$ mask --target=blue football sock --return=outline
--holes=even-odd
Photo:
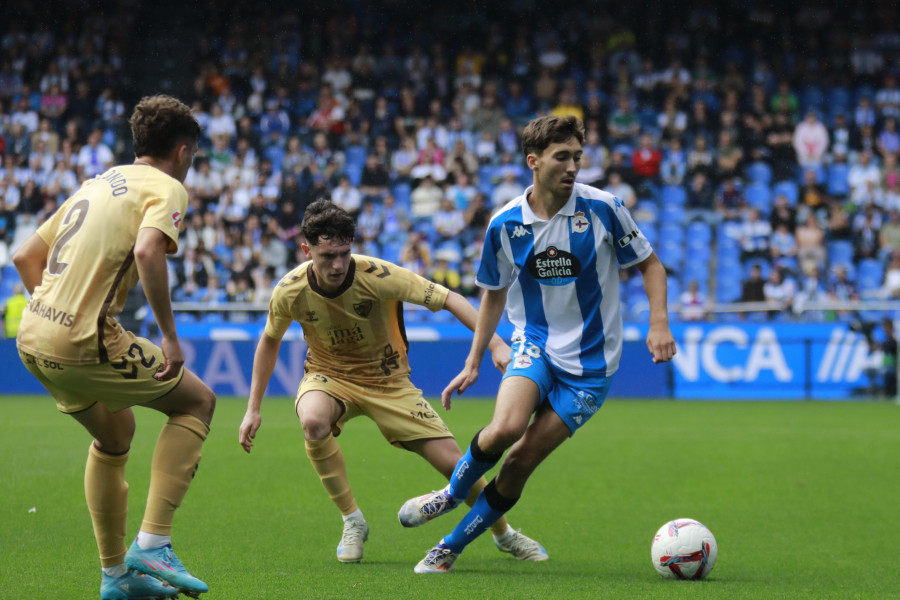
[[[454,553],[459,554],[472,541],[484,532],[502,516],[511,509],[518,499],[511,499],[501,496],[497,493],[494,480],[493,479],[479,495],[474,505],[451,533],[444,537],[444,542]]]
[[[503,454],[491,455],[483,452],[478,445],[478,434],[476,434],[465,453],[458,462],[450,479],[449,491],[456,501],[465,500],[468,496],[472,486],[479,478],[496,465]]]

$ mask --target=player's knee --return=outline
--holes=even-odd
[[[99,435],[95,436],[95,447],[103,453],[113,455],[122,455],[129,451],[135,431],[135,423],[132,421],[114,429],[106,431]]]
[[[520,439],[524,433],[524,428],[508,423],[492,423],[479,434],[479,446],[484,451],[493,454],[497,454],[501,453],[507,449]]]
[[[315,441],[325,439],[331,432],[331,425],[329,421],[316,415],[301,415],[301,423],[304,433],[305,440]]]
[[[208,425],[210,424],[214,413],[217,399],[215,393],[210,388],[206,387],[200,399],[200,405],[199,409],[203,416],[198,417]]]

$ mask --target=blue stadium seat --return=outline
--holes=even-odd
[[[682,186],[666,185],[662,187],[661,194],[661,200],[663,205],[674,205],[683,206],[686,201],[686,191]]]
[[[775,184],[773,190],[774,196],[783,195],[787,198],[788,202],[791,206],[796,206],[799,195],[799,191],[797,183],[790,181],[783,181]]]
[[[344,172],[348,177],[350,181],[353,186],[359,186],[361,182],[362,166],[350,165],[349,164],[345,166]]]
[[[662,263],[667,267],[676,271],[680,270],[682,264],[684,259],[685,251],[683,243],[662,239],[656,250]]]
[[[671,205],[664,205],[660,215],[660,220],[663,225],[672,224],[677,225],[680,229],[684,219],[684,212],[681,206],[669,204]]]
[[[366,148],[360,145],[350,145],[345,150],[346,166],[355,165],[361,169],[364,165],[367,155]]]
[[[400,252],[403,246],[403,243],[398,242],[386,243],[382,248],[381,255],[383,259],[396,264],[399,260]]]
[[[753,266],[758,266],[760,267],[763,280],[769,276],[769,272],[771,268],[771,264],[769,260],[760,258],[756,258],[752,259],[748,259],[743,265],[744,278],[749,278],[751,270]]]
[[[742,292],[742,285],[739,277],[729,277],[725,278],[718,278],[716,284],[716,300],[722,303],[735,302],[740,299]]]
[[[833,163],[828,167],[827,184],[827,190],[830,196],[843,197],[849,195],[849,184],[848,180],[849,170],[849,165],[846,163]]]
[[[661,242],[674,242],[679,244],[683,244],[685,238],[684,229],[682,226],[674,223],[662,221],[664,222],[660,225],[659,236]]]
[[[705,287],[710,278],[710,270],[707,263],[694,260],[692,256],[686,263],[682,277],[682,281],[685,285],[691,281],[694,280],[702,284],[701,287]],[[669,296],[673,297],[670,292]]]
[[[875,290],[881,286],[884,275],[884,265],[879,259],[863,259],[859,261],[857,274],[858,276],[857,284],[860,292]]]
[[[408,211],[411,206],[411,185],[407,183],[398,183],[393,186],[392,192],[396,202],[397,206],[401,206]]]
[[[827,243],[827,255],[829,263],[833,265],[840,264],[853,264],[853,245],[851,241],[845,240],[832,240]]]
[[[826,102],[826,97],[824,92],[820,86],[811,84],[807,86],[801,91],[799,100],[801,111],[805,113],[809,109],[813,109],[821,111],[824,107]]]
[[[764,216],[768,216],[772,205],[772,194],[768,185],[761,183],[754,182],[745,187],[744,193],[746,200],[750,206],[759,210]]]
[[[709,224],[703,221],[694,221],[687,226],[686,234],[689,245],[695,241],[704,243],[707,246],[711,244],[712,236],[712,230]]]
[[[657,227],[652,223],[638,223],[641,232],[651,245],[655,245],[659,239]]]
[[[659,208],[655,202],[648,200],[639,200],[632,211],[632,215],[636,222],[642,226],[647,223],[652,223],[658,221],[660,218],[660,212]]]
[[[767,163],[760,161],[755,161],[748,166],[747,171],[747,176],[751,183],[760,183],[768,186],[771,182],[772,176],[772,168]]]
[[[828,93],[828,105],[833,110],[839,110],[848,113],[852,108],[852,100],[850,90],[843,86],[833,86]]]

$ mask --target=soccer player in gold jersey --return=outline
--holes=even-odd
[[[248,407],[239,432],[239,442],[248,454],[261,424],[260,405],[275,365],[283,335],[294,321],[300,322],[308,348],[304,374],[294,404],[304,432],[306,452],[325,489],[344,518],[343,532],[336,556],[342,562],[360,562],[369,528],[351,490],[342,453],[336,439],[348,420],[363,414],[373,420],[389,443],[420,455],[445,477],[449,477],[462,454],[451,432],[411,381],[401,303],[415,303],[436,312],[444,308],[472,330],[478,314],[465,298],[394,264],[372,257],[350,254],[356,231],[352,217],[328,200],[318,200],[307,208],[301,227],[305,241],[301,246],[308,260],[287,274],[276,286],[270,303],[267,323],[255,353]],[[504,518],[492,526],[496,547],[523,560],[545,560],[548,555],[540,544],[510,527]],[[502,371],[510,360],[511,348],[496,334],[490,344],[494,365]],[[473,502],[486,482],[482,479],[470,498]]]
[[[190,575],[172,551],[170,535],[173,517],[195,474],[214,409],[215,395],[196,375],[183,367],[185,358],[178,339],[169,295],[166,254],[175,252],[189,198],[183,182],[197,150],[200,128],[188,107],[173,97],[159,95],[141,99],[130,118],[136,158],[133,164],[116,166],[84,183],[16,252],[13,261],[31,297],[16,338],[21,361],[55,399],[59,410],[77,420],[94,438],[89,448],[84,485],[102,566],[101,599],[170,598],[181,592],[195,597],[209,589],[205,583]],[[134,405],[149,407],[169,416],[159,436],[152,460],[150,486],[143,522],[134,543],[126,551],[125,540],[128,485],[125,480],[125,467],[135,429]],[[161,348],[125,330],[115,318],[139,278],[162,335]]]

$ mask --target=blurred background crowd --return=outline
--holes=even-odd
[[[707,1],[559,6],[550,11],[534,0],[497,3],[380,3],[378,9],[357,1],[314,3],[153,2],[117,0],[100,13],[79,2],[13,6],[0,25],[0,301],[13,294],[12,251],[83,181],[133,157],[127,118],[140,95],[169,92],[191,105],[203,129],[200,152],[186,181],[191,203],[178,254],[169,262],[173,299],[183,303],[267,302],[273,283],[302,259],[297,233],[306,206],[317,198],[328,197],[358,218],[357,252],[387,258],[473,298],[482,234],[493,212],[523,192],[532,179],[518,145],[522,127],[535,116],[575,114],[584,120],[587,134],[579,180],[609,191],[625,202],[669,271],[669,300],[685,321],[730,317],[709,312],[710,303],[767,302],[770,309],[750,316],[764,320],[852,319],[852,312],[803,310],[818,302],[900,298],[900,27],[899,5],[881,0],[838,6],[814,0],[770,8],[767,3]],[[622,272],[625,319],[640,320],[648,315],[638,275]],[[870,320],[897,315],[881,309]]]

